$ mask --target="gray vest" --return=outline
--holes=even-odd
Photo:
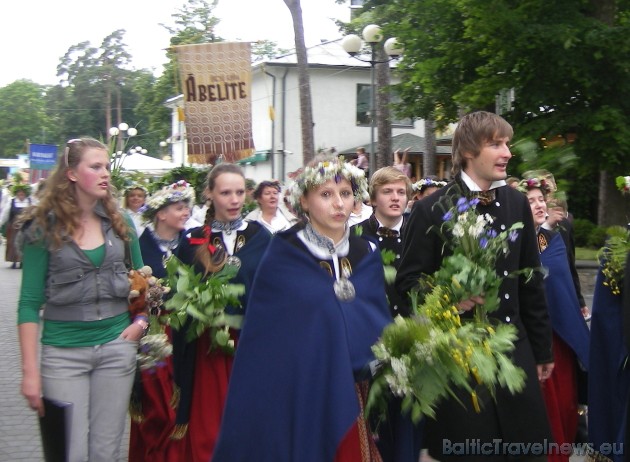
[[[96,268],[74,241],[68,239],[59,250],[49,249],[49,263],[45,294],[46,298],[43,317],[47,320],[64,321],[93,321],[109,318],[123,313],[128,310],[128,298],[130,285],[124,260],[124,241],[115,234],[109,219],[102,217],[102,225],[105,238],[105,256],[101,265]],[[96,212],[101,215],[102,209]]]

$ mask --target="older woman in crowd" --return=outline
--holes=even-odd
[[[262,225],[269,231],[273,233],[287,229],[297,222],[297,218],[289,212],[282,209],[279,200],[281,192],[281,187],[279,181],[269,180],[265,180],[258,184],[253,193],[253,198],[258,203],[258,207],[247,215],[246,219],[250,221],[256,221]]]

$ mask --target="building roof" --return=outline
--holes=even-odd
[[[413,155],[414,154],[419,155],[424,154],[426,149],[425,138],[409,133],[401,133],[403,134],[396,135],[392,137],[392,151],[400,150],[401,152],[410,147],[409,154]],[[369,145],[358,146],[346,149],[340,152],[340,154],[355,154],[358,147],[364,147],[367,152],[374,152],[377,150]],[[436,154],[441,155],[451,155],[451,145],[443,146],[436,145]]]
[[[342,67],[371,68],[370,63],[352,57],[345,51],[341,45],[342,38],[330,41],[324,41],[321,43],[307,48],[307,56],[309,67]],[[254,69],[266,66],[297,66],[297,56],[295,50],[289,53],[271,58],[263,60],[253,65]],[[396,67],[396,60],[390,61],[390,67]]]

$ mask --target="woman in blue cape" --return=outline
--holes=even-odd
[[[350,233],[347,222],[355,201],[366,197],[366,182],[362,171],[337,159],[318,158],[305,168],[292,187],[291,204],[301,217],[309,217],[305,222],[275,236],[261,261],[253,285],[232,373],[222,426],[213,461],[246,462],[318,462],[381,461],[363,413],[373,356],[371,348],[391,318],[386,300],[383,267],[380,254],[370,241]]]
[[[570,261],[564,241],[560,233],[542,228],[547,216],[547,194],[551,191],[545,179],[531,178],[520,181],[519,189],[526,193],[537,229],[541,263],[545,271],[545,290],[553,332],[553,350],[555,367],[551,377],[542,383],[543,394],[554,440],[559,446],[559,450],[553,449],[548,456],[549,461],[569,461],[570,452],[562,450],[562,445],[574,443],[578,425],[578,408],[577,367],[585,369],[589,366],[589,331],[581,311],[576,288],[571,276]]]
[[[166,462],[175,458],[172,454],[178,452],[170,436],[175,424],[175,413],[173,397],[173,370],[172,355],[153,367],[142,367],[138,370],[130,407],[131,422],[130,426],[129,459],[135,462]],[[176,251],[184,236],[186,223],[190,216],[190,208],[194,202],[195,195],[193,187],[187,183],[175,183],[152,194],[148,202],[136,218],[136,228],[140,222],[142,231],[139,240],[141,253],[145,264],[151,267],[153,276],[157,278],[164,278],[168,275],[163,262]],[[151,309],[151,313],[157,323],[158,310]],[[170,326],[165,328],[165,334],[172,339]],[[141,186],[136,186],[133,190],[142,192]]]
[[[630,451],[626,449],[628,441],[628,421],[630,402],[630,368],[628,364],[628,351],[630,351],[630,317],[630,295],[626,281],[630,280],[630,273],[627,260],[624,277],[614,276],[608,271],[608,258],[603,258],[597,276],[592,307],[591,334],[591,352],[588,387],[588,396],[589,444],[595,453],[596,460],[611,460],[615,462],[627,461]]]
[[[245,286],[245,294],[240,298],[241,307],[225,307],[226,313],[242,316],[246,310],[252,281],[263,254],[271,238],[270,233],[259,223],[242,220],[242,210],[246,195],[245,179],[242,170],[237,164],[221,163],[208,172],[205,194],[210,203],[203,226],[189,230],[174,253],[184,264],[194,265],[195,271],[205,276],[218,272],[226,265],[238,268],[237,275],[229,282]],[[179,392],[179,397],[174,430],[171,436],[178,451],[176,455],[169,453],[168,462],[207,462],[212,456],[219,432],[233,361],[233,355],[213,346],[207,330],[190,342],[186,337],[190,324],[173,333],[173,356],[175,383]],[[238,331],[234,328],[230,332],[231,338],[237,345]]]

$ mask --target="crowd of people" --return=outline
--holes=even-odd
[[[569,453],[557,449],[544,453],[514,454],[495,442],[526,444],[574,444],[578,430],[578,412],[589,363],[590,340],[586,317],[588,312],[577,276],[571,228],[564,212],[555,214],[549,203],[555,187],[552,175],[530,175],[507,185],[512,127],[500,116],[479,110],[460,119],[453,137],[453,177],[448,181],[429,176],[412,183],[406,151],[394,153],[394,164],[366,175],[368,167],[365,149],[353,163],[333,155],[318,155],[286,186],[272,179],[252,185],[236,164],[220,163],[209,170],[199,205],[192,186],[183,180],[149,194],[144,186],[133,184],[116,197],[110,183],[107,147],[89,137],[69,141],[36,205],[27,200],[29,191],[15,190],[7,214],[8,228],[22,235],[18,258],[9,253],[13,237],[7,244],[7,261],[21,264],[25,273],[18,302],[18,325],[23,369],[22,392],[31,408],[43,415],[42,397],[74,403],[68,461],[117,461],[128,405],[137,399],[139,412],[132,417],[129,461],[416,462],[428,454],[439,461],[538,460],[568,461]],[[512,324],[517,332],[511,359],[525,374],[524,390],[515,394],[502,386],[478,408],[463,388],[439,404],[434,418],[416,423],[404,409],[403,399],[392,395],[387,407],[387,420],[379,421],[365,413],[371,379],[377,366],[372,348],[386,326],[397,317],[409,318],[415,315],[410,296],[446,257],[442,237],[434,231],[443,223],[444,203],[462,195],[476,199],[479,212],[493,217],[492,228],[498,233],[519,222],[524,226],[510,243],[510,251],[494,268],[498,275],[545,267],[530,277],[503,278],[498,311],[489,314],[493,322]],[[172,345],[172,354],[156,368],[136,371],[136,352],[150,325],[151,309],[130,316],[128,270],[149,266],[156,278],[167,278],[165,263],[172,255],[205,280],[230,269],[237,274],[230,282],[245,289],[224,315],[241,317],[243,323],[226,331],[235,352],[218,348],[206,331],[198,332],[192,319],[183,319],[181,328],[162,327]],[[484,303],[484,293],[472,293],[455,304],[463,321],[472,317],[476,305]],[[444,441],[493,445],[492,453],[453,454]],[[385,280],[382,252],[391,254],[396,280]],[[248,201],[256,208],[245,212]]]

